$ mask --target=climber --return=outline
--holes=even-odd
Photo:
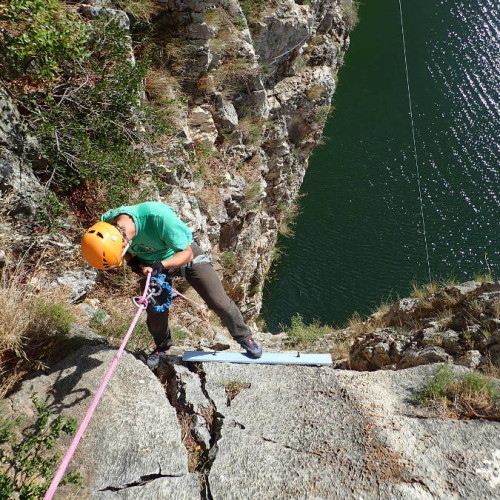
[[[82,254],[89,264],[100,269],[108,269],[121,264],[123,257],[134,273],[144,276],[151,272],[153,276],[163,273],[169,276],[183,276],[221,320],[232,336],[251,357],[258,358],[262,356],[262,347],[252,336],[250,328],[245,324],[241,313],[236,305],[227,295],[217,274],[213,268],[210,260],[193,240],[193,235],[187,227],[177,216],[171,207],[158,202],[146,202],[137,205],[125,206],[109,210],[101,216],[101,220],[89,229],[82,238]],[[154,367],[173,345],[173,339],[168,323],[168,310],[158,313],[147,307],[147,325],[156,345],[148,360],[148,365]]]

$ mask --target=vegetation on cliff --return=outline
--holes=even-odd
[[[105,16],[89,19],[58,0],[8,0],[3,7],[0,46],[0,65],[3,75],[3,82],[23,115],[30,134],[37,140],[39,146],[32,160],[35,174],[53,192],[59,196],[56,207],[67,197],[80,210],[93,216],[105,207],[126,201],[146,167],[148,160],[147,146],[161,133],[167,130],[166,122],[140,95],[150,65],[144,43],[134,43],[132,52],[129,30],[121,16]]]

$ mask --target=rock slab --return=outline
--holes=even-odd
[[[67,470],[81,472],[84,487],[76,493],[78,499],[137,498],[171,498],[186,499],[199,498],[197,476],[188,473],[187,452],[181,441],[181,432],[176,413],[166,398],[162,387],[155,375],[141,362],[125,351],[88,426]],[[21,389],[10,398],[10,409],[15,416],[22,416],[27,423],[35,417],[30,395],[34,392],[53,409],[81,422],[100,383],[115,354],[115,349],[99,346],[82,348],[59,364],[51,373],[24,382]],[[74,487],[59,486],[55,499],[75,498]],[[64,454],[70,441],[69,437],[61,450]]]

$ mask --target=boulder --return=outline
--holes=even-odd
[[[393,329],[387,328],[385,329],[378,329],[366,336],[357,339],[351,348],[350,353],[350,367],[355,370],[375,370],[395,366],[400,360],[402,354],[408,343],[408,336],[400,333]]]
[[[144,364],[129,353],[124,353],[114,373],[67,470],[81,472],[84,487],[76,492],[77,497],[83,499],[124,498],[175,498],[190,499],[199,497],[197,476],[188,473],[187,454],[181,440],[181,432],[175,411],[165,397],[162,387],[154,375]],[[52,409],[81,422],[103,377],[115,354],[115,349],[99,346],[82,348],[64,360],[49,373],[24,382],[20,390],[9,398],[9,408],[13,416],[21,416],[27,425],[34,416],[30,399],[33,392]],[[74,486],[59,486],[56,498],[75,498]],[[69,446],[69,438],[62,444]]]

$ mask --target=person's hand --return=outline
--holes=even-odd
[[[135,256],[130,259],[129,259],[127,263],[130,267],[133,272],[139,275],[143,275],[143,269],[144,265],[142,264],[137,256]]]
[[[154,261],[149,267],[152,269],[151,274],[152,272],[152,276],[156,276],[159,274],[164,272],[164,268],[162,262],[160,261]]]

